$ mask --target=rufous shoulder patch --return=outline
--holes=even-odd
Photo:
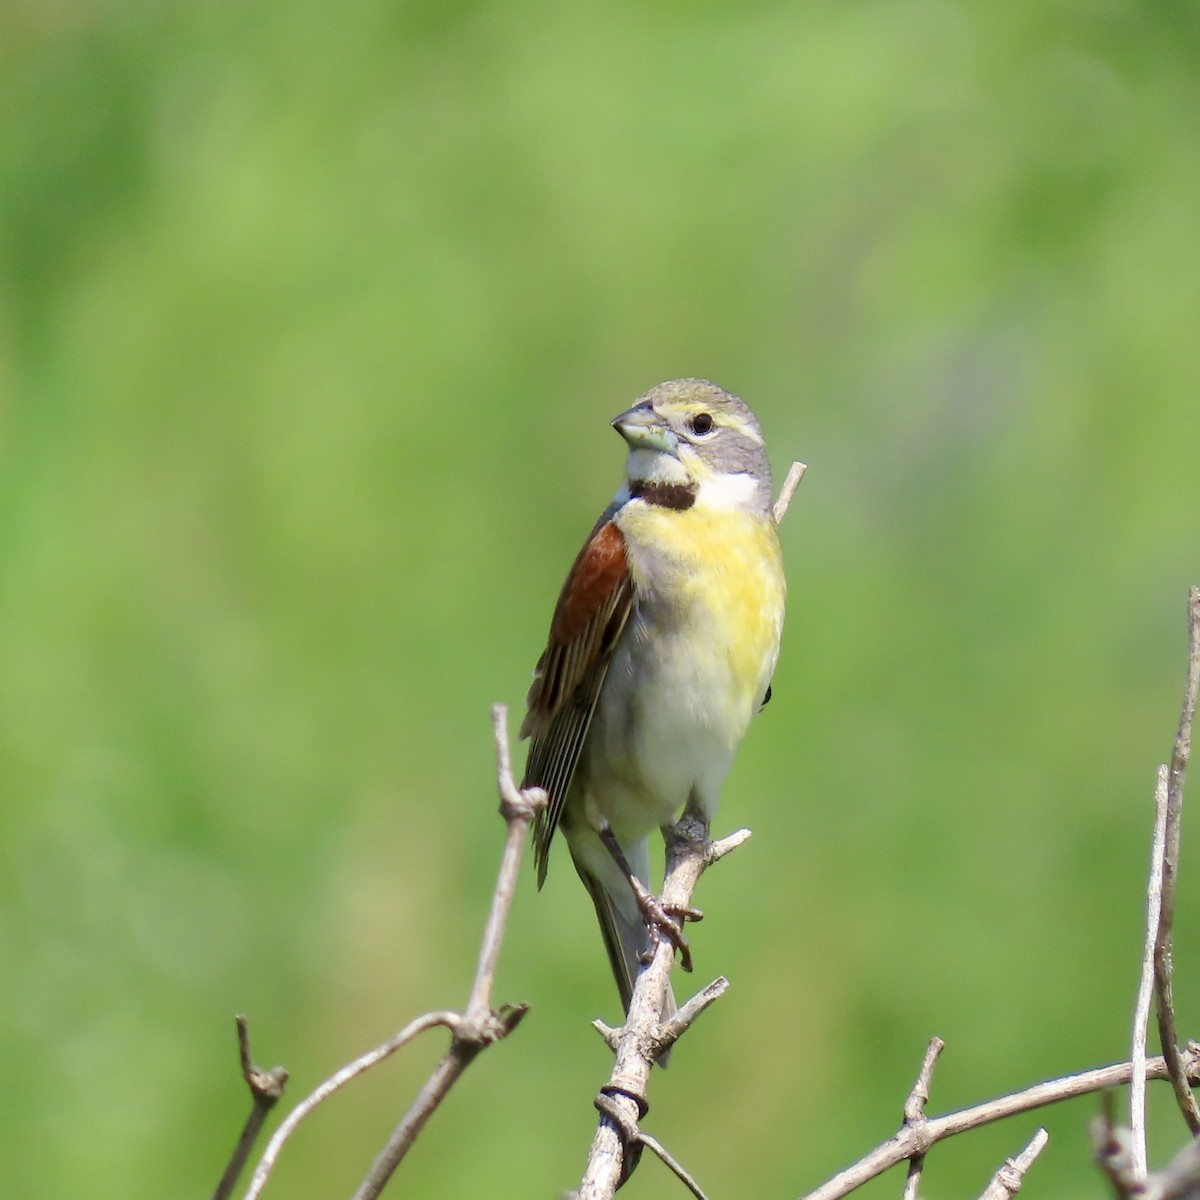
[[[568,643],[583,635],[587,628],[610,603],[614,593],[627,580],[628,572],[624,537],[614,523],[609,521],[598,529],[580,551],[564,585],[552,622],[550,635],[553,642]]]

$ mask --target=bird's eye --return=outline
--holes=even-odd
[[[690,422],[690,426],[693,433],[700,436],[705,435],[712,431],[714,425],[714,421],[711,415],[706,412],[700,412],[693,417]]]

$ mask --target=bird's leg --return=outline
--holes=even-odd
[[[682,844],[696,851],[703,851],[709,843],[708,835],[709,823],[698,797],[693,790],[681,816],[675,824],[662,826],[661,830],[666,848],[667,867],[669,868],[673,850]],[[695,923],[703,920],[704,913],[696,907],[678,905],[664,905],[665,910],[682,925],[686,920]]]
[[[679,952],[681,969],[691,972],[693,965],[688,942],[682,931],[684,915],[674,916],[635,875],[611,827],[605,821],[598,831],[601,840],[629,883],[639,908],[647,922],[651,936],[657,940],[664,938]]]

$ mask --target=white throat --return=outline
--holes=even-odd
[[[657,483],[688,486],[693,482],[682,463],[674,456],[663,452],[641,448],[630,450],[626,467],[626,477],[628,482]]]
[[[718,511],[753,511],[757,506],[758,483],[751,475],[744,473],[732,473],[711,476],[701,482],[696,495],[696,507]]]

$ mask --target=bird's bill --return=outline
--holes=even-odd
[[[675,455],[678,445],[676,436],[649,403],[641,403],[621,414],[612,421],[612,425],[628,444],[631,450],[646,450]]]

